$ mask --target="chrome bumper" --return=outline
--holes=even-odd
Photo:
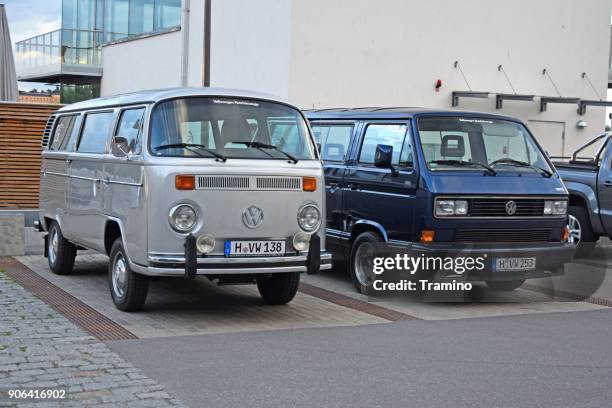
[[[196,275],[225,275],[248,274],[264,274],[290,272],[306,272],[308,267],[307,262],[309,257],[305,254],[303,255],[272,257],[242,257],[230,258],[223,256],[215,256],[197,257]],[[138,273],[151,276],[185,276],[185,257],[176,255],[150,254],[148,258],[149,266],[143,266],[134,264],[130,265],[133,270]],[[320,255],[320,270],[332,269],[332,254],[323,250]]]

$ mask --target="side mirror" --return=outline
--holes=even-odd
[[[119,157],[124,157],[128,155],[128,148],[129,150],[127,138],[119,136],[115,136],[112,141],[111,152],[114,156]]]
[[[389,145],[377,144],[374,159],[374,163],[375,167],[382,168],[386,168],[391,169],[392,176],[396,176],[398,174],[396,169],[392,166],[393,147]]]

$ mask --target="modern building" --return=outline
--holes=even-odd
[[[100,96],[100,80],[102,76],[101,48],[103,44],[113,41],[147,33],[180,29],[181,0],[62,0],[62,22],[59,30],[39,35],[19,42],[15,44],[16,63],[19,81],[46,82],[60,85],[61,101],[66,103]]]
[[[610,55],[610,0],[579,2],[572,0],[464,0],[405,1],[401,0],[186,0],[169,3],[151,0],[88,0],[96,5],[82,24],[78,13],[69,20],[64,12],[65,29],[93,31],[103,37],[76,61],[88,63],[66,65],[62,79],[81,64],[100,82],[100,94],[105,95],[145,89],[179,86],[214,86],[251,89],[279,95],[305,108],[372,106],[415,106],[495,112],[523,118],[551,155],[565,155],[603,129],[606,121],[606,98],[609,81]],[[81,55],[81,46],[72,45],[66,50]],[[116,9],[122,6],[123,13],[107,11],[110,3]]]

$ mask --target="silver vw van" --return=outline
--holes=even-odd
[[[113,301],[121,311],[136,311],[142,308],[147,296],[149,277],[160,276],[192,278],[200,274],[220,284],[256,284],[264,301],[270,304],[285,304],[296,295],[301,272],[316,273],[321,269],[331,269],[331,256],[325,249],[322,215],[325,211],[323,173],[317,150],[307,123],[299,109],[271,96],[241,91],[207,88],[179,88],[135,93],[92,100],[63,107],[50,118],[44,132],[40,192],[40,230],[47,232],[45,250],[51,270],[57,274],[71,274],[78,249],[91,249],[109,256],[108,280]]]

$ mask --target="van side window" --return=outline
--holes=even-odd
[[[359,158],[359,163],[369,164],[373,164],[377,144],[388,145],[393,147],[392,164],[398,165],[400,161],[400,156],[405,136],[407,132],[407,126],[403,124],[371,124],[367,126]]]
[[[75,115],[71,115],[67,116],[63,116],[58,119],[53,138],[52,142],[48,150],[63,150],[69,138],[72,133],[77,116]]]
[[[142,129],[145,109],[143,108],[137,108],[135,109],[127,109],[122,112],[116,134],[115,136],[124,137],[128,143],[128,153],[137,154],[141,153],[141,141],[140,137]]]
[[[110,127],[112,126],[113,112],[101,112],[97,113],[90,113],[86,114],[84,119],[85,121],[81,135],[81,137],[77,151],[84,153],[105,153],[106,149],[107,141],[109,135]]]
[[[325,124],[318,124],[312,124],[312,128],[316,142],[321,144],[321,157],[323,161],[341,162],[345,160],[348,152],[353,131],[353,125]]]

